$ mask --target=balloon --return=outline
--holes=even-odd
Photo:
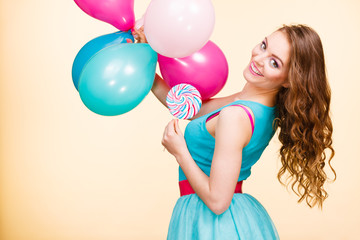
[[[126,39],[130,39],[134,42],[134,39],[130,31],[126,32],[119,32],[121,31],[110,34],[103,35],[93,39],[83,46],[78,53],[75,58],[72,68],[72,77],[75,88],[78,89],[78,84],[80,75],[87,61],[103,48],[122,43],[126,43]]]
[[[122,31],[126,31],[130,29],[134,26],[135,21],[134,8],[134,0],[74,0],[77,5],[86,13],[91,16],[97,19],[111,24],[115,27]]]
[[[79,85],[79,91],[81,99],[86,106],[92,111],[100,115],[111,116],[119,115],[129,111],[138,105],[145,97],[149,92],[152,86],[154,79],[157,60],[157,55],[148,44],[139,43],[137,44],[123,44],[110,46],[98,52],[85,66],[80,76]]]
[[[144,14],[140,19],[136,20],[134,28],[135,27],[136,29],[140,29],[144,24]]]
[[[210,40],[201,50],[185,58],[170,58],[159,55],[158,60],[162,76],[167,84],[171,87],[181,83],[186,83],[195,87],[200,93],[203,100],[208,99],[218,93],[222,89],[226,82],[228,75],[228,64],[224,54],[218,46],[212,42]]]
[[[136,20],[134,28],[138,30],[139,29],[144,25],[144,17],[143,15],[140,19]],[[136,38],[139,36],[136,34],[133,36]]]
[[[215,12],[211,0],[152,0],[146,11],[144,19],[144,32],[151,47],[158,53],[164,56],[175,58],[179,58],[188,56],[202,48],[209,39],[213,30],[215,22]]]

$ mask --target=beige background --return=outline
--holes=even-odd
[[[160,141],[165,124],[172,118],[166,109],[150,93],[135,110],[121,116],[107,117],[94,114],[83,105],[72,83],[71,74],[72,63],[77,53],[85,43],[98,36],[118,31],[110,25],[91,18],[79,9],[73,1],[55,0],[23,0],[9,1],[1,0],[0,5],[0,65],[0,139],[1,143],[0,160],[0,240],[100,240],[131,239],[165,239],[168,224],[178,193],[176,161],[162,148]],[[304,204],[297,204],[295,195],[280,185],[275,177],[280,165],[278,158],[278,140],[274,139],[254,169],[251,177],[244,185],[244,190],[260,200],[273,218],[282,239],[294,240],[301,239],[359,239],[360,231],[360,200],[359,115],[360,4],[358,0],[253,0],[249,1],[227,0],[214,0],[216,15],[216,25],[211,38],[225,53],[230,67],[230,74],[227,84],[218,96],[224,96],[241,89],[244,83],[241,72],[248,62],[251,48],[283,23],[305,23],[316,29],[322,38],[325,51],[330,82],[333,91],[332,116],[334,127],[334,145],[336,153],[333,163],[338,175],[338,181],[326,186],[330,195],[325,203],[324,210],[310,209]],[[137,0],[134,5],[137,18],[142,16],[151,0]]]

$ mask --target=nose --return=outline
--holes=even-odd
[[[265,58],[266,60],[267,56],[265,52],[259,52],[261,53],[257,53],[253,55],[253,60],[256,64],[258,66],[264,66]]]
[[[264,66],[264,61],[265,57],[260,54],[261,55],[257,55],[253,57],[253,60],[257,66]]]

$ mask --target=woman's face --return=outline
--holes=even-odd
[[[288,85],[287,78],[288,76],[291,47],[289,43],[285,34],[280,31],[276,31],[267,37],[252,50],[252,56],[249,64],[244,70],[243,74],[247,82],[254,84],[257,87],[268,90],[277,90],[283,87],[287,87]]]

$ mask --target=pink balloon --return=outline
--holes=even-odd
[[[91,16],[97,19],[111,24],[115,27],[122,31],[126,31],[130,29],[134,26],[135,21],[134,10],[134,0],[74,0],[77,5],[86,13]]]
[[[140,19],[136,20],[135,24],[135,28],[138,29],[140,29],[144,24],[144,14]]]
[[[218,93],[222,89],[226,82],[228,75],[228,64],[225,56],[219,47],[209,40],[208,43],[201,49],[197,52],[185,58],[169,58],[158,54],[158,60],[162,76],[167,84],[172,87],[178,84],[185,83],[192,85],[199,91],[203,100],[208,99]]]
[[[206,44],[210,37],[214,27],[215,21],[215,12],[211,0],[152,0],[146,11],[144,21],[144,31],[148,42],[153,49],[161,55],[173,58],[186,57],[199,50]]]

